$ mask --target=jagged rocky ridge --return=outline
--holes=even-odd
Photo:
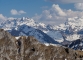
[[[35,38],[44,43],[44,42],[47,42],[47,43],[59,43],[59,42],[57,42],[58,40],[64,40],[62,39],[62,35],[59,33],[59,31],[56,32],[56,31],[54,31],[53,29],[51,29],[51,27],[47,26],[44,23],[39,23],[34,21],[33,19],[30,19],[30,18],[25,18],[24,16],[23,18],[17,18],[12,20],[10,19],[10,20],[8,20],[0,24],[0,28],[5,29],[6,31],[10,32],[11,34],[15,36],[34,36]],[[59,33],[59,34],[58,33]],[[53,38],[54,37],[54,38]],[[55,39],[56,38],[56,39]],[[57,40],[57,41],[56,40]]]
[[[6,30],[12,30],[13,29],[18,30],[19,28],[19,26],[23,26],[24,25],[32,27],[36,29],[40,30],[48,35],[56,41],[61,42],[63,42],[64,41],[63,36],[65,37],[65,40],[70,41],[71,41],[81,38],[81,36],[83,33],[82,34],[83,30],[83,24],[82,26],[83,20],[82,22],[83,18],[83,17],[80,18],[76,17],[72,18],[68,18],[66,22],[63,24],[58,25],[60,26],[52,25],[54,26],[50,25],[47,25],[43,23],[39,23],[34,20],[29,18],[24,17],[22,18],[17,18],[6,20],[5,22],[1,23],[0,24],[0,28],[2,28]],[[25,30],[26,32],[26,29]]]
[[[20,28],[22,27],[26,28],[22,30],[24,31],[20,33],[24,33],[23,34],[23,35],[27,35],[23,32],[26,32],[29,33],[30,31],[31,30],[32,30],[34,34],[34,29],[40,30],[44,33],[46,34],[54,40],[60,43],[64,41],[63,37],[62,36],[62,35],[59,30],[56,29],[59,29],[55,27],[57,26],[46,25],[43,23],[41,23],[35,22],[35,20],[28,18],[25,17],[21,18],[17,18],[10,20],[12,19],[7,20],[4,22],[0,24],[0,28],[7,30],[13,31],[11,30],[15,29],[13,30],[19,30],[20,31],[19,27]],[[42,40],[43,41],[43,39],[42,39],[43,37],[40,38],[39,36],[36,36],[37,34],[35,34],[36,37],[38,40]],[[29,27],[27,26],[34,28],[33,30],[31,29],[30,29],[28,30],[27,31],[26,26]],[[36,33],[40,33],[38,31]],[[22,34],[18,34],[18,35],[22,35]],[[41,35],[43,34],[38,34],[40,35]]]
[[[83,56],[83,52],[81,51],[76,51],[65,47],[59,46],[55,46],[51,45],[47,46],[37,41],[34,37],[30,36],[26,37],[28,36],[20,36],[18,39],[13,36],[10,36],[12,35],[2,29],[0,29],[0,60],[75,60],[79,58],[80,60]]]
[[[54,25],[53,27],[52,25],[45,25],[44,23],[39,23],[34,21],[33,19],[27,18],[26,17],[23,17],[23,18],[14,18],[14,19],[8,19],[8,20],[6,20],[5,22],[2,23],[0,22],[0,28],[2,28],[11,33],[13,36],[34,36],[36,39],[39,40],[40,42],[42,42],[42,43],[53,43],[53,44],[61,44],[61,45],[66,45],[67,43],[68,47],[69,47],[69,45],[71,45],[72,44],[72,47],[69,48],[73,48],[73,49],[79,49],[78,47],[81,47],[78,44],[79,44],[79,42],[77,43],[78,47],[74,47],[74,46],[76,46],[76,44],[74,45],[74,44],[72,44],[73,42],[76,41],[77,39],[82,39],[83,36],[83,25],[82,24],[83,24],[83,21],[82,21],[83,20],[83,17],[79,18],[78,17],[74,17],[74,18],[68,18],[68,20],[65,22],[65,24],[61,24],[59,26],[56,26]],[[81,48],[80,50],[82,50]],[[68,44],[70,44],[68,45]],[[83,44],[83,43],[82,44]],[[73,47],[74,47],[74,48]]]

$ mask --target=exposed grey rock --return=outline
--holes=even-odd
[[[51,45],[47,46],[37,41],[34,37],[30,36],[26,37],[28,36],[22,36],[18,39],[17,39],[7,32],[1,29],[0,30],[0,60],[66,60],[64,59],[71,60],[75,60],[79,58],[82,58],[83,56],[83,52],[81,51],[76,51],[65,47],[59,46],[53,46]]]

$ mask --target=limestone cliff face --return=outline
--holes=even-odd
[[[43,44],[42,44],[35,39],[35,38],[31,36],[25,37],[27,36],[23,36],[18,39],[14,38],[16,37],[10,36],[12,35],[2,29],[0,29],[0,60],[67,60],[65,59],[70,60],[75,60],[79,58],[82,58],[83,56],[82,51],[78,51],[80,52],[74,50],[59,46],[60,47],[50,45],[48,46],[47,46]]]

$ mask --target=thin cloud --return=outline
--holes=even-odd
[[[7,19],[7,17],[2,14],[0,14],[0,23],[6,21]]]
[[[0,14],[0,20],[6,20],[8,18],[4,16],[3,15],[3,14]]]
[[[82,3],[83,1],[83,0],[46,0],[44,1],[49,1],[57,3]]]
[[[0,23],[5,21],[8,20],[12,20],[17,18],[11,17],[7,17],[2,14],[0,14]]]
[[[83,10],[83,3],[77,3],[74,5],[77,10]]]
[[[13,9],[10,11],[12,15],[21,15],[26,13],[26,12],[22,10],[18,11],[14,9]]]

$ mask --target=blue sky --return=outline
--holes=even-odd
[[[26,12],[27,13],[19,16],[20,15],[17,16],[13,16],[15,17],[19,17],[26,16],[33,17],[37,12],[37,14],[41,14],[43,9],[48,8],[50,8],[52,6],[53,2],[50,2],[42,0],[0,0],[0,13],[8,17],[12,16],[10,12],[10,10],[15,9],[19,11],[20,10],[22,10]],[[60,3],[61,8],[67,9],[72,8],[73,10],[72,6],[74,5],[68,4],[62,4]],[[56,4],[57,4],[57,3],[56,2]]]
[[[0,13],[7,16],[11,16],[10,10],[12,9],[21,10],[25,11],[27,14],[23,14],[22,16],[30,16],[31,17],[36,13],[40,14],[42,11],[42,7],[47,6],[49,7],[53,4],[49,2],[45,2],[44,0],[0,0]]]
[[[49,24],[53,24],[51,23],[56,24],[64,23],[62,22],[68,19],[66,18],[70,18],[78,16],[81,17],[80,15],[82,15],[83,11],[82,13],[83,9],[83,1],[81,0],[77,1],[79,0],[0,0],[0,20],[3,20],[8,18],[11,17],[16,18],[21,17],[25,16],[23,17],[28,17],[32,18],[37,21],[42,22]],[[72,16],[70,15],[73,14]],[[47,22],[48,21],[50,22]]]

